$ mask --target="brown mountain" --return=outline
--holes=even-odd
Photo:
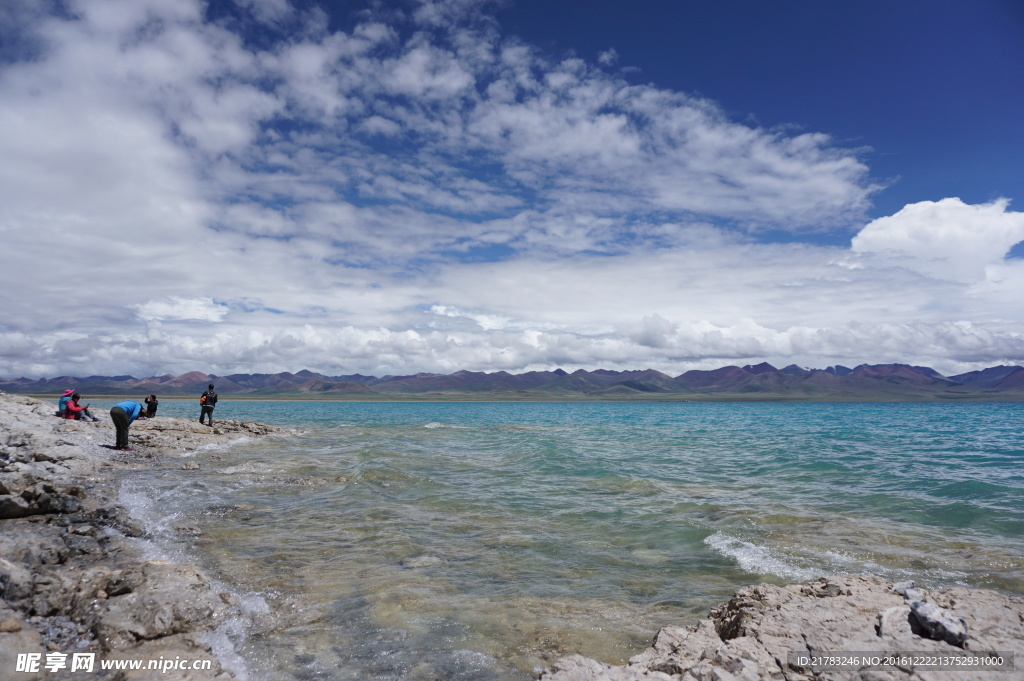
[[[578,370],[570,374],[560,369],[522,373],[458,371],[450,374],[420,373],[412,375],[376,377],[359,375],[329,376],[305,370],[294,373],[213,375],[195,371],[175,376],[168,374],[139,379],[128,376],[106,376],[0,379],[0,391],[54,396],[70,386],[87,395],[138,395],[152,393],[165,396],[197,396],[212,382],[222,395],[262,397],[281,396],[339,398],[345,396],[364,398],[410,397],[435,398],[475,396],[490,399],[779,399],[825,399],[870,400],[929,399],[951,400],[978,399],[1024,399],[1024,366],[1000,366],[950,377],[943,376],[931,368],[901,364],[863,364],[851,370],[841,366],[820,370],[791,366],[780,369],[765,363],[741,367],[728,366],[713,370],[693,370],[674,377],[655,370]]]

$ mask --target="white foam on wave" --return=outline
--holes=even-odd
[[[424,426],[424,428],[431,429],[464,429],[469,428],[466,426],[461,426],[445,424],[437,422],[430,422]]]
[[[719,531],[704,539],[704,543],[717,552],[733,559],[745,570],[757,574],[771,574],[787,578],[792,578],[803,581],[813,579],[821,575],[822,571],[802,567],[793,564],[776,555],[768,548],[730,536]]]
[[[951,568],[934,567],[924,568],[904,568],[882,565],[874,561],[866,559],[857,559],[835,551],[824,551],[822,555],[832,566],[836,568],[836,572],[864,573],[882,576],[898,581],[904,579],[922,579],[923,575],[933,576],[934,579],[944,581],[955,581],[967,585],[963,580],[969,577],[969,573]]]
[[[254,438],[250,436],[241,436],[224,442],[214,442],[201,445],[195,448],[194,452],[203,452],[227,450],[239,445],[253,442]]]
[[[704,543],[717,552],[735,560],[743,570],[757,574],[769,574],[800,581],[805,581],[827,575],[849,573],[861,573],[882,576],[893,580],[922,578],[925,574],[937,580],[961,581],[969,574],[954,569],[934,567],[925,570],[885,566],[871,560],[853,557],[834,550],[826,550],[804,560],[804,564],[811,563],[819,567],[805,567],[796,563],[792,557],[782,558],[769,548],[736,538],[719,531],[704,539]]]
[[[273,474],[281,471],[283,469],[261,462],[245,462],[240,464],[223,468],[221,472],[225,474],[249,473],[260,474]]]
[[[222,622],[213,629],[203,633],[197,638],[203,643],[207,644],[223,667],[230,672],[240,681],[250,681],[250,669],[248,663],[238,652],[240,644],[247,638],[249,627],[255,617],[270,614],[270,606],[260,594],[234,592],[238,600],[242,616],[237,618]],[[226,587],[219,581],[213,579],[213,583],[216,588]]]
[[[173,537],[173,528],[179,517],[178,513],[167,511],[173,506],[162,503],[151,490],[144,489],[136,485],[126,482],[121,485],[116,502],[126,509],[131,517],[142,522],[148,537],[134,539],[145,560],[159,560],[171,562],[185,562],[185,555],[180,549],[172,548],[174,544],[165,541]]]

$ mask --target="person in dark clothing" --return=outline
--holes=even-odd
[[[110,414],[115,426],[116,432],[116,441],[115,448],[119,450],[130,450],[128,443],[128,435],[129,427],[133,421],[141,415],[142,411],[142,406],[134,401],[126,401],[117,404],[110,410]]]
[[[158,401],[155,394],[145,397],[146,411],[146,417],[150,418],[154,417],[157,411],[158,407]]]
[[[208,390],[203,393],[200,399],[201,411],[199,421],[202,425],[204,421],[204,417],[209,416],[209,426],[213,428],[213,411],[218,399],[217,393],[214,390],[214,384],[209,384]]]

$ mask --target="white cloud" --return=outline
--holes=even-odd
[[[871,221],[852,241],[853,252],[890,258],[893,264],[901,264],[939,278],[950,278],[974,281],[984,278],[986,267],[1000,264],[1006,255],[1015,244],[1024,240],[1024,213],[1008,211],[1009,200],[1003,199],[981,205],[967,205],[957,198],[947,198],[937,202],[925,201],[906,206],[895,214]]]
[[[442,305],[432,305],[429,312],[433,314],[451,318],[464,318],[472,321],[478,326],[485,331],[504,328],[512,325],[512,320],[504,317],[493,315],[473,313]]]
[[[220,321],[228,312],[227,305],[216,303],[211,298],[196,298],[188,299],[177,297],[171,297],[165,299],[153,300],[135,306],[139,318],[146,321],[177,320],[191,320],[213,322]]]
[[[599,63],[606,66],[611,66],[618,62],[619,58],[618,52],[614,48],[610,48],[599,53],[598,58]]]
[[[0,19],[15,27],[25,54],[0,66],[0,374],[279,371],[306,367],[339,373],[647,365],[668,370],[765,359],[805,364],[912,360],[956,369],[973,362],[1021,361],[1019,297],[1024,265],[1002,257],[1021,236],[1021,218],[1003,202],[969,207],[954,199],[917,204],[866,226],[848,248],[759,243],[761,228],[798,232],[859,226],[875,186],[857,151],[838,147],[825,135],[766,130],[731,121],[714,103],[649,85],[634,86],[580,59],[550,62],[538,50],[499,33],[475,0],[420,3],[411,17],[371,15],[349,33],[328,31],[320,12],[305,13],[280,0],[238,0],[261,23],[264,38],[286,26],[288,33],[258,51],[224,24],[205,23],[202,4],[191,0],[82,0],[66,15],[47,15],[27,6]]]

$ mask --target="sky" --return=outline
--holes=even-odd
[[[1024,364],[1024,6],[1014,0],[865,0],[857,3],[534,0],[215,0],[6,0],[0,17],[0,377],[256,373],[308,369],[328,374],[655,368],[670,374],[765,361],[811,367],[897,362],[930,366],[949,375],[1000,364]]]

